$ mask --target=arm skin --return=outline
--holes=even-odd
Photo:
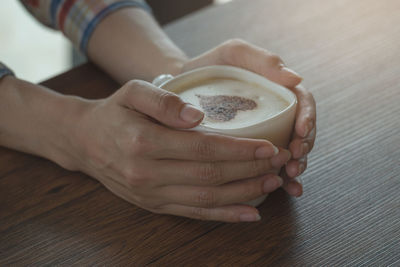
[[[234,222],[243,221],[255,221],[260,219],[257,209],[247,206],[234,204],[247,201],[274,190],[282,185],[282,178],[265,174],[271,169],[284,165],[289,159],[289,153],[281,148],[278,154],[269,141],[223,137],[211,134],[178,131],[170,128],[191,128],[199,123],[204,114],[182,102],[178,97],[143,81],[128,81],[134,78],[149,80],[162,73],[178,74],[186,70],[206,65],[229,64],[249,69],[259,73],[294,90],[302,104],[297,113],[294,137],[289,149],[293,157],[286,168],[283,185],[288,194],[301,195],[301,185],[290,179],[304,171],[299,164],[306,162],[305,157],[312,147],[315,139],[315,104],[311,94],[298,85],[301,80],[294,72],[283,66],[279,57],[242,41],[229,41],[194,59],[188,59],[182,51],[174,45],[157,24],[145,11],[133,8],[124,8],[113,13],[100,22],[89,41],[88,54],[91,59],[124,86],[106,99],[88,100],[72,96],[66,96],[11,76],[0,79],[0,145],[50,159],[66,169],[82,171],[97,179],[115,194],[128,201],[153,212],[170,214],[200,219]],[[307,151],[301,150],[303,142],[308,144]],[[161,125],[148,118],[157,119]]]
[[[27,153],[33,154],[44,157],[56,162],[62,166],[68,168],[66,158],[67,152],[65,148],[70,141],[68,136],[73,126],[73,120],[82,112],[83,104],[87,101],[78,97],[62,95],[46,88],[16,78],[12,76],[5,76],[0,81],[0,145]]]
[[[91,60],[97,64],[118,81],[122,84],[134,78],[150,81],[160,74],[169,73],[175,75],[180,73],[183,66],[188,60],[186,56],[166,35],[150,15],[145,10],[134,8],[125,8],[110,15],[100,23],[94,32],[88,44],[88,54]]]
[[[68,165],[68,160],[64,160],[66,152],[64,146],[69,147],[68,134],[88,101],[78,97],[66,96],[11,76],[6,76],[0,80],[0,145],[14,149],[48,158],[63,166]],[[113,77],[122,84],[134,78],[148,80],[162,73],[178,74],[187,58],[183,52],[173,44],[148,13],[138,8],[125,8],[111,14],[100,23],[89,41],[88,53],[90,58]]]

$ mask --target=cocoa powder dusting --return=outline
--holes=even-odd
[[[206,115],[208,117],[213,120],[223,122],[229,121],[235,118],[239,110],[241,111],[252,110],[257,107],[257,103],[253,100],[237,96],[222,95],[210,96],[200,95],[196,95],[200,100],[200,104]]]

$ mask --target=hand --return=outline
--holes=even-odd
[[[250,70],[263,76],[290,89],[296,94],[298,101],[298,106],[294,131],[292,135],[292,139],[289,145],[293,158],[288,162],[282,175],[285,181],[283,187],[290,195],[299,196],[302,194],[302,185],[293,178],[303,173],[307,166],[307,155],[313,147],[316,133],[316,106],[312,94],[299,84],[303,80],[299,75],[284,65],[282,60],[277,56],[261,48],[252,45],[241,40],[230,40],[213,49],[187,62],[183,68],[183,72],[200,67],[210,65],[230,65]]]
[[[86,173],[97,179],[116,195],[151,212],[177,215],[200,219],[234,222],[243,221],[255,221],[260,218],[256,208],[245,205],[237,204],[252,200],[277,189],[283,182],[280,177],[267,173],[274,169],[280,168],[290,159],[290,153],[284,149],[279,151],[269,141],[229,137],[193,131],[174,130],[178,128],[192,128],[202,120],[204,113],[185,103],[177,96],[143,81],[130,81],[114,94],[106,99],[89,101],[78,121],[70,150],[71,160],[66,166]]]
[[[305,170],[307,166],[307,155],[313,148],[316,136],[316,107],[314,99],[311,93],[302,86],[299,85],[290,89],[296,94],[298,101],[298,106],[296,114],[296,119],[294,131],[292,135],[292,139],[289,145],[289,149],[292,154],[292,159],[287,163],[285,168],[281,174],[285,181],[283,186],[286,190],[286,191],[295,196],[300,196],[302,193],[302,188],[294,178],[302,174]]]

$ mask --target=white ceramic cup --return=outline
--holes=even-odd
[[[191,130],[194,130],[217,133],[231,136],[260,139],[264,139],[268,140],[278,147],[287,148],[293,129],[297,103],[297,99],[293,92],[286,88],[269,80],[264,77],[249,71],[240,68],[229,66],[209,66],[196,69],[183,73],[175,77],[168,74],[158,76],[153,82],[154,85],[169,91],[179,94],[181,88],[185,88],[186,85],[214,78],[220,78],[235,79],[252,84],[256,84],[280,96],[290,104],[287,107],[271,117],[266,114],[266,119],[252,125],[244,127],[232,129],[225,129],[211,128],[203,125],[199,125]],[[253,206],[257,206],[265,200],[266,195],[246,203]],[[280,170],[274,170],[273,173],[278,173]]]

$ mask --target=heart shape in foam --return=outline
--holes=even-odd
[[[257,103],[253,100],[246,98],[238,96],[220,95],[211,96],[201,95],[195,95],[199,98],[199,102],[207,117],[212,120],[222,122],[229,121],[235,118],[238,111],[252,110],[257,107]]]

